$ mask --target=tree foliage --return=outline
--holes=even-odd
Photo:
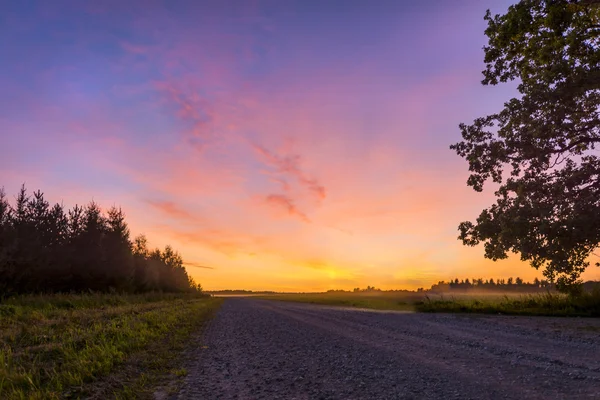
[[[10,204],[4,191],[0,187],[0,296],[23,293],[83,291],[115,291],[122,292],[167,291],[172,292],[201,291],[201,287],[189,277],[184,267],[181,255],[168,246],[162,251],[158,249],[149,251],[147,239],[143,235],[131,240],[129,228],[125,220],[125,215],[120,208],[112,207],[105,213],[94,201],[83,207],[77,205],[66,212],[61,204],[50,205],[40,190],[29,196],[24,185],[16,196],[14,206]]]
[[[466,246],[484,243],[486,257],[495,260],[506,258],[508,251],[518,253],[535,268],[543,270],[544,275],[563,289],[572,287],[589,264],[590,255],[600,244],[600,162],[597,146],[600,142],[600,0],[523,0],[509,8],[505,14],[492,16],[489,10],[486,14],[488,45],[484,47],[485,55],[484,85],[495,85],[513,80],[518,82],[519,97],[508,100],[500,112],[476,119],[473,123],[459,125],[464,140],[450,147],[468,161],[471,174],[467,183],[477,191],[482,191],[485,183],[490,180],[499,185],[496,203],[481,212],[475,223],[466,221],[460,224],[460,238]]]

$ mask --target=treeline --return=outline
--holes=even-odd
[[[511,277],[507,279],[499,279],[495,280],[492,278],[483,280],[483,278],[466,279],[460,280],[457,278],[449,282],[441,281],[431,287],[430,291],[459,290],[468,290],[472,289],[483,290],[520,291],[527,291],[527,292],[539,290],[555,290],[555,285],[546,280],[540,280],[536,278],[531,282],[525,282],[522,278],[518,277],[514,278]]]
[[[160,291],[170,292],[201,291],[201,287],[194,282],[185,270],[181,256],[168,245],[164,250],[148,250],[147,239],[141,235],[132,240],[125,216],[120,208],[112,207],[104,213],[95,202],[65,210],[61,204],[50,205],[40,190],[29,196],[23,184],[13,204],[9,202],[4,190],[0,188],[0,297],[23,293],[100,291],[133,292]]]

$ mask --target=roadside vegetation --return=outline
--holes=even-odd
[[[411,311],[414,310],[413,303],[423,298],[423,296],[416,293],[408,294],[403,291],[402,292],[385,294],[376,294],[345,292],[311,293],[285,294],[279,294],[259,296],[263,299],[307,303],[325,305],[348,307],[384,310]]]
[[[479,313],[484,314],[495,314],[541,316],[590,317],[600,317],[600,291],[596,290],[591,293],[584,293],[573,296],[558,293],[534,294],[513,297],[505,296],[501,298],[464,297],[444,299],[432,299],[428,297],[424,300],[415,303],[415,310],[421,312]]]
[[[182,352],[191,334],[200,328],[222,301],[202,292],[202,288],[187,274],[181,255],[170,247],[149,250],[146,237],[141,235],[132,240],[123,210],[115,207],[105,210],[93,202],[83,207],[77,205],[66,211],[62,204],[50,205],[40,190],[29,195],[23,186],[11,205],[4,191],[0,188],[0,399],[127,398],[152,398],[152,392],[160,386],[168,389],[185,371],[181,369]]]
[[[322,293],[300,293],[261,295],[262,299],[370,309],[427,312],[472,313],[518,315],[589,317],[600,317],[600,283],[591,281],[582,285],[582,291],[576,295],[560,293],[553,286],[537,280],[531,283],[525,282],[518,278],[514,281],[511,277],[508,281],[500,280],[500,284],[496,285],[493,280],[474,279],[471,283],[456,279],[449,283],[439,282],[427,290],[419,289],[418,291],[394,290],[385,291],[372,287],[361,289],[357,288],[352,291],[334,290]]]
[[[181,353],[191,333],[196,332],[219,305],[222,300],[196,294],[170,294],[149,293],[136,295],[99,294],[77,295],[22,296],[9,299],[0,304],[0,399],[113,398],[149,398],[157,386],[164,385],[186,373],[179,364]]]

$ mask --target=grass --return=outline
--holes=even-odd
[[[383,310],[413,311],[414,307],[412,303],[423,298],[423,295],[390,292],[374,293],[352,293],[354,292],[342,293],[337,292],[333,293],[313,293],[291,294],[281,294],[262,296],[259,298],[272,300],[298,302],[326,305]]]
[[[156,294],[124,295],[109,294],[28,296],[9,299],[0,304],[0,399],[48,399],[93,397],[100,398],[140,398],[152,391],[155,383],[171,373],[175,377],[183,374],[177,367],[178,356],[190,334],[199,328],[218,306],[222,300],[213,298],[200,298],[189,295]]]
[[[600,291],[588,293],[576,298],[556,293],[534,294],[527,294],[513,293],[504,295],[492,292],[445,294],[434,294],[410,292],[392,292],[360,293],[348,292],[289,294],[279,294],[259,297],[265,299],[327,305],[384,310],[392,310],[426,312],[467,313],[517,315],[600,317]]]
[[[476,299],[454,299],[446,300],[440,299],[423,301],[415,303],[416,310],[422,312],[476,313],[483,314],[495,314],[541,316],[582,317],[600,317],[600,290],[593,293],[587,293],[577,297],[572,297],[560,294],[550,294],[525,295],[515,298],[505,297],[501,299],[490,299],[486,300]]]

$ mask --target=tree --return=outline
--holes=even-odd
[[[14,277],[14,269],[12,263],[12,251],[11,247],[13,242],[12,227],[12,208],[11,208],[4,190],[4,188],[0,188],[0,301],[3,296],[2,293],[9,293],[12,288],[12,283],[11,281]]]
[[[136,237],[132,245],[132,249],[134,261],[134,281],[136,290],[141,291],[156,289],[156,282],[158,278],[158,272],[155,277],[150,270],[148,263],[150,253],[148,249],[148,242],[146,236],[142,234]]]
[[[51,251],[50,247],[51,243],[51,230],[48,217],[50,208],[49,202],[45,200],[43,193],[38,189],[33,195],[27,203],[28,215],[30,227],[29,233],[27,237],[27,241],[23,243],[29,256],[28,268],[27,271],[31,276],[28,280],[32,291],[40,290],[43,281],[43,276],[46,276],[52,268],[51,261]]]
[[[49,211],[47,215],[47,244],[49,247],[49,258],[48,263],[49,271],[44,277],[54,283],[54,290],[65,291],[70,290],[70,271],[68,247],[69,242],[68,219],[62,204],[55,204]]]
[[[106,272],[108,276],[109,286],[118,289],[124,289],[129,287],[133,282],[135,271],[134,258],[132,252],[132,244],[130,240],[130,231],[125,219],[125,215],[120,208],[113,207],[107,211],[106,226],[106,231],[103,244],[108,268]]]
[[[40,190],[29,196],[23,184],[13,207],[8,201],[4,190],[0,187],[0,298],[21,293],[59,292],[70,291],[111,291],[116,290],[126,292],[160,290],[165,291],[202,293],[202,287],[189,277],[184,267],[182,256],[168,245],[164,251],[149,252],[146,239],[142,234],[131,244],[129,228],[125,220],[125,215],[120,208],[113,207],[104,215],[100,207],[93,202],[84,207],[76,206],[66,212],[61,204],[50,205]]]
[[[481,212],[475,223],[467,221],[460,224],[460,239],[467,245],[474,246],[484,242],[485,257],[495,260],[506,258],[509,251],[517,253],[551,281],[556,281],[560,290],[567,290],[579,282],[580,274],[589,266],[589,257],[600,242],[600,160],[596,148],[600,140],[600,0],[523,0],[509,8],[506,14],[492,16],[489,10],[486,14],[488,45],[484,47],[486,68],[483,72],[483,85],[494,85],[514,80],[518,82],[519,97],[508,100],[500,112],[476,119],[471,125],[460,124],[463,141],[450,147],[468,161],[471,174],[467,182],[476,191],[482,191],[485,182],[490,180],[499,185],[496,204]]]
[[[104,250],[103,243],[106,232],[106,221],[98,204],[93,201],[84,208],[82,217],[83,225],[81,234],[77,240],[76,251],[77,256],[75,262],[78,264],[77,269],[83,282],[90,282],[87,286],[94,290],[102,290],[109,285],[107,274],[106,254]]]
[[[523,283],[523,279],[519,277],[517,277],[515,281],[517,285],[522,285]]]

